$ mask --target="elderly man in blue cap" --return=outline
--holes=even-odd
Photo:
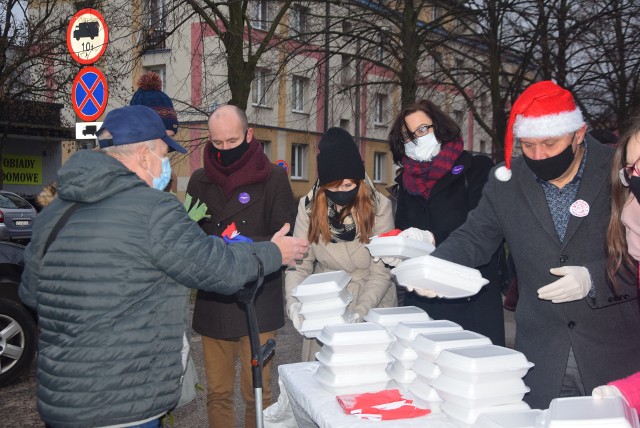
[[[166,186],[171,167],[167,154],[170,150],[185,151],[167,132],[160,117],[151,108],[135,105],[110,111],[98,133],[100,151],[79,151],[69,159],[57,175],[58,196],[39,216],[33,230],[33,237],[25,252],[25,268],[20,289],[21,299],[38,313],[41,334],[39,340],[37,406],[43,420],[50,427],[158,427],[160,418],[176,405],[180,394],[181,352],[185,327],[184,312],[188,286],[230,295],[257,278],[260,258],[266,275],[302,257],[307,247],[306,241],[285,236],[290,226],[286,225],[268,242],[227,245],[220,239],[208,236],[191,220],[175,196],[158,190]]]

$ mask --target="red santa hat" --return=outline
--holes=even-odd
[[[534,138],[557,137],[571,133],[581,128],[585,123],[581,111],[576,105],[573,97],[569,91],[550,81],[542,81],[531,85],[521,94],[512,106],[506,132],[504,145],[505,165],[496,170],[495,175],[500,181],[508,181],[511,177],[511,162],[513,143],[513,138]]]

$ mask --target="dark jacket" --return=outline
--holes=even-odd
[[[43,420],[54,427],[83,427],[112,425],[138,421],[162,414],[175,406],[180,395],[181,353],[185,329],[184,316],[188,287],[206,289],[231,294],[256,277],[257,267],[252,251],[263,260],[266,273],[280,270],[281,255],[274,243],[227,247],[222,240],[209,237],[188,217],[181,203],[174,195],[153,189],[116,159],[99,152],[84,150],[74,154],[65,164],[58,174],[58,197],[39,214],[34,224],[32,239],[25,251],[25,268],[20,287],[21,300],[38,312],[40,332],[39,339],[37,406]],[[72,202],[80,203],[43,258],[43,249],[53,227]]]
[[[428,200],[421,196],[408,194],[402,186],[402,174],[395,179],[398,184],[397,193],[395,224],[398,229],[413,227],[433,232],[437,246],[446,239],[452,231],[465,222],[468,212],[476,207],[493,164],[489,158],[481,155],[474,156],[464,150],[453,165],[463,167],[461,172],[457,174],[449,172],[436,183]],[[476,296],[460,299],[432,299],[421,297],[414,293],[404,293],[404,306],[420,306],[434,319],[447,319],[459,324],[464,328],[488,336],[494,344],[505,346],[504,321],[498,267],[497,252],[488,263],[480,267],[481,275],[491,281]]]
[[[519,298],[515,313],[516,327],[516,348],[535,364],[523,380],[532,390],[524,399],[534,408],[547,409],[551,400],[559,396],[570,348],[572,347],[586,392],[590,393],[594,387],[631,374],[640,370],[640,340],[638,336],[640,321],[636,282],[624,283],[619,293],[613,293],[606,280],[606,231],[610,216],[610,175],[613,149],[597,143],[588,145],[587,159],[576,198],[587,202],[590,208],[588,215],[582,217],[570,216],[563,242],[559,240],[543,190],[521,156],[512,160],[512,178],[506,182],[498,181],[491,172],[478,206],[463,225],[435,250],[434,256],[469,266],[484,264],[504,238],[509,246],[517,270]],[[588,269],[596,292],[595,298],[586,297],[581,300],[558,304],[538,298],[537,289],[559,279],[548,270],[563,265],[583,266]]]
[[[211,218],[200,220],[200,226],[205,233],[219,236],[230,223],[235,222],[238,231],[243,235],[257,241],[268,241],[285,223],[289,223],[293,232],[296,213],[296,205],[286,172],[283,168],[271,164],[271,173],[265,182],[243,186],[237,189],[228,201],[224,196],[222,190],[209,179],[203,168],[194,172],[187,187],[188,194],[206,204]],[[206,336],[218,339],[233,339],[248,335],[245,311],[234,297],[210,292],[199,291],[196,300],[193,319],[193,327],[196,332]],[[282,272],[278,271],[265,277],[265,282],[254,300],[260,333],[280,329],[284,324]],[[249,202],[241,204],[239,195],[245,193],[249,195]]]

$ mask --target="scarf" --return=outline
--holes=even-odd
[[[233,195],[236,189],[247,185],[264,182],[269,178],[271,171],[271,165],[268,157],[264,154],[261,144],[253,138],[248,149],[239,160],[226,167],[221,164],[215,157],[213,151],[213,146],[210,141],[206,143],[204,151],[204,169],[207,176],[213,183],[221,188],[226,199],[229,200]]]
[[[350,241],[354,241],[356,237],[356,225],[351,213],[348,214],[342,222],[339,220],[340,216],[340,212],[333,201],[326,197],[327,203],[327,216],[332,243]],[[313,203],[315,199],[315,195],[320,185],[318,180],[314,185],[311,192],[305,197],[305,205],[306,211],[310,218]]]
[[[404,155],[402,161],[403,172],[402,176],[403,186],[410,195],[421,195],[428,200],[431,192],[437,181],[447,174],[451,169],[463,150],[463,140],[460,138],[442,145],[439,153],[431,162],[422,162],[416,161]]]

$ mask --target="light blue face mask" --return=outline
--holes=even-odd
[[[168,157],[161,157],[157,155],[154,151],[150,151],[161,160],[161,168],[162,168],[160,176],[158,177],[153,176],[150,171],[146,170],[152,177],[152,188],[160,190],[164,190],[169,183],[171,179],[171,166],[170,161]]]

